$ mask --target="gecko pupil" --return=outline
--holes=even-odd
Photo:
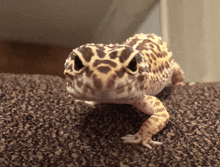
[[[75,57],[75,63],[74,68],[77,72],[78,71],[84,67],[82,63],[82,62],[78,56]]]
[[[137,61],[135,56],[130,62],[128,66],[129,69],[133,72],[135,72],[137,69]]]

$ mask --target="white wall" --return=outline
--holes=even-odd
[[[186,0],[182,1],[178,0],[167,0],[167,16],[168,16],[166,20],[168,25],[167,30],[169,41],[169,45],[173,53],[175,58],[179,63],[183,69],[186,77],[186,81],[205,82],[216,81],[220,81],[220,39],[219,41],[220,33],[220,1],[194,0]]]
[[[156,34],[160,36],[162,35],[160,21],[160,4],[158,0],[158,3],[154,6],[146,17],[145,20],[140,26],[136,32],[137,33],[152,33]]]
[[[185,81],[190,82],[220,82],[220,13],[220,1],[194,0],[161,0],[160,5],[159,2],[146,18],[146,21],[141,25],[136,33],[154,33],[162,36],[165,41],[168,42],[168,46],[173,53],[174,59],[179,63],[185,74]]]

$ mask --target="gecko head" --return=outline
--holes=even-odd
[[[143,96],[144,92],[144,86],[145,86],[148,74],[148,65],[144,57],[140,52],[129,47],[125,45],[113,44],[108,45],[100,44],[86,44],[74,49],[66,60],[64,73],[66,77],[67,85],[67,90],[75,99],[82,100],[102,102],[113,103],[131,103]]]

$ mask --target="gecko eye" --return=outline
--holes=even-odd
[[[84,67],[84,64],[83,66],[82,62],[78,56],[76,56],[75,59],[74,69],[77,71],[78,71]]]
[[[135,72],[137,69],[137,61],[135,56],[130,62],[128,66],[129,69],[133,72]]]

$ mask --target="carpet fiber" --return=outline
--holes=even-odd
[[[163,103],[170,114],[170,120],[166,127],[161,131],[157,135],[153,136],[153,140],[161,141],[164,145],[152,147],[154,149],[149,149],[141,145],[124,144],[120,138],[128,134],[133,134],[138,131],[143,122],[149,117],[130,105],[103,104],[96,107],[92,107],[88,105],[74,102],[65,89],[65,80],[59,77],[42,75],[28,75],[0,74],[0,166],[70,166],[118,166],[122,167],[131,166],[194,166],[211,166],[220,167],[220,83],[198,83],[191,85],[187,83],[183,86],[171,87],[167,87],[157,96]]]

